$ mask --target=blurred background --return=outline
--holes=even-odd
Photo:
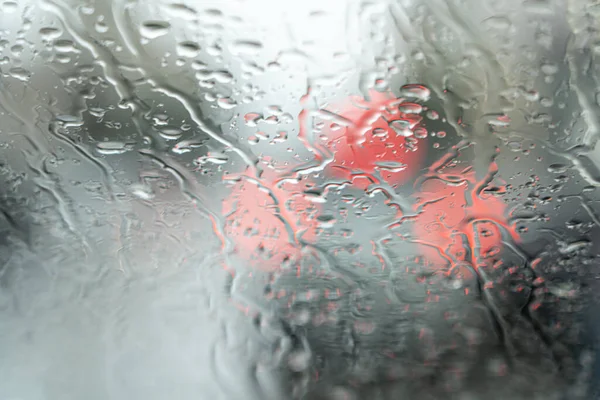
[[[600,2],[593,0],[423,0],[180,0],[3,0],[0,4],[0,398],[9,400],[68,399],[372,399],[598,399],[600,362],[597,358],[600,231],[599,108]]]

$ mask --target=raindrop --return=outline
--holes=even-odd
[[[549,15],[553,13],[552,5],[549,1],[545,0],[526,0],[523,2],[524,10],[536,14],[547,14]]]
[[[98,21],[95,25],[95,30],[99,33],[104,33],[108,32],[109,28],[107,24],[102,21]]]
[[[205,9],[203,12],[204,15],[208,17],[212,18],[216,21],[218,21],[223,17],[223,13],[221,10],[217,9]]]
[[[488,124],[492,127],[499,128],[506,127],[510,126],[510,118],[505,115],[497,115],[499,116],[495,116],[491,117],[488,121]]]
[[[152,200],[155,196],[155,194],[153,193],[151,188],[145,185],[138,184],[136,185],[132,185],[131,190],[132,188],[132,194],[139,198],[143,200]]]
[[[420,104],[412,103],[402,103],[399,105],[399,109],[402,113],[409,114],[419,114],[422,112],[423,108]]]
[[[484,22],[486,25],[493,29],[496,29],[502,31],[507,31],[512,25],[511,21],[507,18],[502,16],[494,16],[496,17],[491,17],[486,19]]]
[[[103,118],[107,111],[107,110],[102,108],[96,107],[90,107],[88,111],[89,111],[90,115],[100,118]]]
[[[544,74],[549,75],[553,75],[557,73],[558,73],[559,70],[558,65],[549,63],[544,63],[546,64],[542,64],[541,69]]]
[[[408,137],[413,135],[413,131],[411,129],[411,125],[409,121],[403,120],[395,120],[390,122],[390,126],[394,131],[397,135],[404,137]]]
[[[422,85],[416,84],[409,84],[403,86],[400,91],[400,95],[404,97],[410,98],[414,98],[422,101],[426,101],[430,99],[431,94],[430,90],[426,87]]]
[[[418,127],[413,130],[414,134],[414,136],[419,139],[423,139],[427,138],[428,132],[424,127]]]
[[[232,83],[233,79],[233,75],[227,71],[217,71],[212,74],[212,75],[215,80],[220,83],[224,84],[228,84]]]
[[[197,60],[193,60],[191,64],[192,69],[199,71],[207,70],[208,68],[207,64],[203,62]]]
[[[164,114],[160,113],[162,114],[156,114],[152,117],[152,121],[154,125],[161,126],[167,125],[168,123],[169,118],[168,115]]]
[[[561,174],[565,173],[568,169],[568,166],[563,164],[552,164],[547,168],[548,172],[552,173]]]
[[[206,51],[208,55],[216,57],[221,55],[222,53],[222,49],[220,45],[216,43],[207,47]]]
[[[39,30],[39,33],[43,40],[47,41],[51,41],[56,39],[62,35],[62,31],[60,29],[52,27],[44,27]]]
[[[242,40],[231,43],[230,50],[234,55],[243,55],[241,54],[250,55],[254,55],[259,52],[262,48],[262,43],[255,41]]]
[[[218,106],[222,108],[223,109],[228,110],[232,109],[237,106],[237,105],[236,101],[230,98],[219,98],[217,101]]]
[[[7,13],[12,13],[17,11],[18,10],[18,6],[17,2],[11,1],[4,1],[2,5],[2,9]]]
[[[11,51],[15,57],[19,57],[23,51],[24,49],[22,45],[19,44],[12,46],[10,50],[12,50]]]
[[[374,128],[372,133],[373,137],[385,138],[388,134],[388,132],[386,129],[380,128]]]
[[[53,45],[56,51],[61,52],[78,52],[74,42],[70,40],[66,40],[62,39],[64,40],[56,40]]]
[[[79,7],[80,12],[85,15],[90,15],[94,14],[95,10],[95,9],[93,6],[89,5],[83,5]]]
[[[181,154],[189,152],[191,152],[193,149],[202,147],[204,145],[204,141],[195,139],[188,139],[177,143],[173,148],[172,151],[173,152],[177,154]]]
[[[428,110],[426,114],[427,118],[431,120],[438,120],[439,118],[439,113],[433,110]]]
[[[161,129],[159,132],[161,137],[162,137],[167,140],[175,140],[180,139],[183,133],[181,129],[174,127],[168,127]]]
[[[168,6],[167,9],[173,16],[184,19],[188,20],[192,20],[196,19],[197,15],[196,11],[190,7],[184,4],[176,3]]]
[[[165,21],[145,21],[140,28],[140,35],[148,39],[154,39],[167,34],[169,31],[171,24]]]
[[[96,149],[99,154],[106,155],[113,155],[122,154],[132,149],[130,145],[129,147],[126,143],[119,141],[107,141],[105,142],[101,142],[96,145]]]
[[[10,68],[9,73],[12,77],[24,82],[28,82],[31,77],[31,72],[23,68],[19,67],[14,67],[16,68]]]
[[[399,172],[405,170],[407,167],[407,165],[400,162],[394,161],[379,161],[375,163],[380,169],[384,169],[391,172]]]
[[[72,124],[79,123],[80,119],[77,117],[73,115],[63,114],[56,116],[56,120],[62,123],[67,124]]]
[[[225,154],[219,153],[209,153],[208,155],[200,157],[196,160],[197,164],[203,164],[210,163],[220,165],[225,164],[227,163],[229,159]]]
[[[176,49],[178,55],[182,57],[192,58],[197,56],[200,52],[200,48],[198,44],[194,42],[188,41],[183,41],[185,42],[178,43]]]

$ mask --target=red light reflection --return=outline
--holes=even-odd
[[[335,114],[332,122],[325,126],[316,140],[312,141],[307,138],[313,113],[307,109],[301,112],[299,138],[314,151],[318,159],[323,160],[323,154],[332,153],[333,159],[324,169],[325,177],[346,180],[356,189],[365,189],[369,182],[383,181],[392,186],[406,185],[416,177],[426,157],[426,130],[420,126],[422,106],[395,98],[391,94],[372,91],[369,100],[351,98],[328,111]],[[432,266],[442,266],[457,262],[470,262],[477,266],[477,257],[501,250],[501,228],[506,229],[515,240],[517,235],[507,226],[504,203],[496,197],[479,190],[473,171],[466,170],[454,175],[436,175],[426,179],[414,192],[416,217],[412,218],[414,235],[421,254]],[[321,205],[302,193],[313,183],[305,180],[297,182],[283,181],[274,172],[267,172],[259,182],[244,178],[235,184],[231,196],[223,203],[223,213],[227,216],[225,234],[233,241],[237,255],[249,262],[252,267],[268,271],[276,271],[288,261],[297,260],[301,255],[300,237],[310,242],[316,241],[319,224],[316,218],[319,214]],[[355,179],[358,175],[370,179]],[[308,95],[301,101],[306,103]]]

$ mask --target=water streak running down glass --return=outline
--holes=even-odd
[[[422,0],[0,0],[0,399],[112,399],[277,400],[474,399],[600,399],[599,308],[600,278],[600,64],[600,4],[590,0]]]

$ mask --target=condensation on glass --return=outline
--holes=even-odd
[[[599,105],[600,3],[589,0],[462,1],[456,0],[180,0],[4,0],[0,2],[0,390],[1,399],[242,399],[594,399],[600,368],[597,357],[600,230]]]

